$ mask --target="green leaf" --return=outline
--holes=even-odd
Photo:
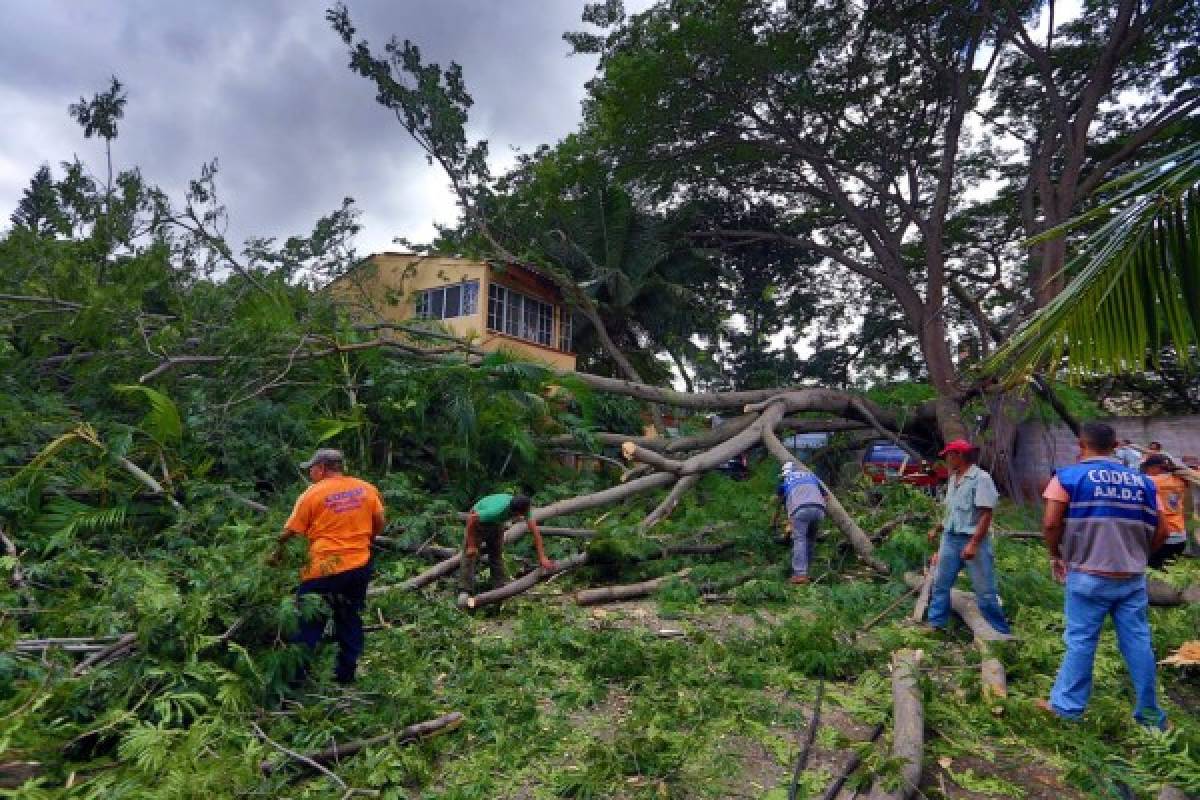
[[[180,413],[175,403],[165,394],[149,387],[138,385],[115,385],[114,390],[122,394],[140,396],[146,400],[151,408],[141,423],[142,430],[159,444],[165,446],[178,444],[182,438],[183,427]]]

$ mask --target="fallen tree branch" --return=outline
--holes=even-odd
[[[685,494],[692,489],[702,476],[698,474],[686,475],[678,480],[667,495],[659,505],[643,518],[638,528],[642,531],[648,530],[669,516],[679,504]]]
[[[20,563],[20,553],[14,541],[8,537],[2,526],[0,526],[0,543],[3,547],[4,554],[14,559],[14,563],[9,576],[9,584],[24,598],[24,602],[31,608],[37,607],[31,592],[31,588],[26,578]]]
[[[461,712],[451,712],[440,717],[408,726],[400,730],[379,736],[357,740],[341,744],[335,744],[321,750],[304,754],[289,753],[299,761],[316,769],[321,769],[320,765],[326,764],[355,754],[367,748],[387,743],[406,744],[452,731],[461,726],[465,718]],[[264,761],[260,765],[260,770],[268,775],[278,770],[281,766]]]
[[[643,597],[653,594],[673,580],[687,575],[690,570],[686,569],[672,574],[636,583],[593,588],[579,591],[575,595],[576,603],[582,606],[587,606],[620,601]]]
[[[183,506],[178,502],[172,494],[166,491],[158,481],[131,461],[124,457],[117,457],[117,462],[131,475],[156,495],[167,500],[174,509],[180,512],[184,510]]]
[[[670,545],[633,560],[640,562],[683,555],[713,555],[724,551],[733,546],[731,541],[722,543]]]
[[[851,406],[859,415],[867,423],[881,435],[903,450],[908,456],[918,463],[923,462],[927,459],[906,442],[882,424],[860,398],[856,398],[851,401]]]
[[[860,752],[854,751],[822,795],[820,800],[834,800],[837,796],[846,782],[862,763],[863,759]],[[873,729],[867,743],[875,743],[880,737],[884,729],[884,724],[878,724]]]
[[[815,740],[817,728],[820,722],[820,714],[824,693],[825,683],[823,677],[818,684],[813,711],[807,729],[805,741],[796,761],[788,794],[788,800],[794,800],[797,796],[799,778],[807,766],[808,759]]]
[[[96,652],[86,658],[75,667],[72,674],[76,677],[82,676],[92,669],[106,664],[131,654],[136,648],[137,644],[136,633],[124,633],[112,644],[102,650]]]
[[[555,538],[562,538],[586,540],[595,538],[599,535],[598,531],[592,529],[546,526],[539,526],[539,530],[544,537]]]
[[[256,723],[252,722],[251,725],[254,731],[262,740],[290,758],[323,774],[342,790],[347,792],[348,786],[344,780],[313,758],[292,750],[273,740]],[[260,770],[265,774],[269,774],[274,771],[276,767],[265,761],[260,764]]]
[[[268,506],[252,499],[242,496],[229,487],[224,487],[225,493],[236,502],[258,513],[263,514],[269,513],[270,510]]]
[[[826,513],[851,544],[861,561],[875,571],[885,575],[890,573],[888,565],[874,555],[874,547],[870,539],[848,513],[834,494],[822,483],[822,487],[826,493]],[[797,464],[797,468],[806,469],[780,442],[773,429],[765,429],[762,433],[762,441],[769,453],[782,463],[790,461]]]
[[[898,650],[893,656],[892,669],[893,717],[893,732],[892,755],[903,762],[900,787],[894,790],[887,790],[877,781],[873,786],[868,800],[906,800],[916,792],[921,777],[924,746],[924,718],[923,705],[918,680],[918,673],[922,650]]]
[[[583,552],[555,562],[554,569],[544,569],[540,567],[502,586],[472,597],[460,598],[459,607],[464,609],[473,610],[480,607],[501,602],[524,592],[541,582],[559,574],[586,564],[588,560],[588,554]]]
[[[856,635],[860,635],[868,631],[899,606],[910,596],[915,592],[920,592],[919,588],[911,588],[899,596],[882,611],[859,628]]]
[[[643,492],[670,485],[676,477],[668,473],[656,473],[602,491],[564,500],[532,510],[532,517],[537,522],[611,504]],[[461,553],[439,563],[408,580],[398,584],[371,587],[369,595],[376,595],[395,590],[407,591],[421,588],[455,571],[461,563]],[[527,525],[523,521],[506,529],[502,540],[506,546],[517,540],[527,532]]]

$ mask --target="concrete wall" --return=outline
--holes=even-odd
[[[1078,454],[1076,439],[1067,427],[1060,423],[1048,426],[1039,422],[1026,422],[1019,427],[1013,468],[1018,490],[1028,499],[1039,496],[1041,488],[1054,469],[1074,462]],[[1161,441],[1164,449],[1178,459],[1200,458],[1200,416],[1180,417],[1118,417],[1104,420],[1116,430],[1119,439],[1127,438],[1143,448],[1151,440]]]
[[[458,336],[472,338],[476,346],[489,351],[509,351],[522,358],[541,361],[557,369],[574,371],[577,363],[574,354],[487,330],[488,283],[495,282],[552,304],[555,308],[554,341],[558,341],[560,327],[570,311],[559,299],[555,290],[549,288],[535,276],[519,268],[495,269],[483,262],[449,257],[420,256],[403,253],[382,253],[371,256],[368,261],[330,285],[329,289],[355,318],[399,322],[414,318],[416,291],[475,279],[481,284],[477,314],[439,320],[446,329]]]

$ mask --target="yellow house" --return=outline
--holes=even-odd
[[[373,254],[329,286],[329,290],[359,319],[394,323],[414,319],[438,320],[446,329],[487,351],[508,350],[523,358],[542,361],[559,370],[575,371],[576,357],[571,348],[573,326],[570,308],[564,303],[561,292],[551,280],[534,266],[397,252]]]

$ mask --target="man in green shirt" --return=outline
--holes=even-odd
[[[491,588],[496,588],[506,583],[508,579],[503,560],[503,535],[505,524],[524,519],[532,535],[540,566],[544,569],[553,569],[554,564],[545,554],[541,533],[530,513],[531,507],[530,499],[526,495],[492,494],[479,500],[468,514],[460,578],[461,589],[468,594],[474,594],[475,576],[481,539],[488,552]]]

